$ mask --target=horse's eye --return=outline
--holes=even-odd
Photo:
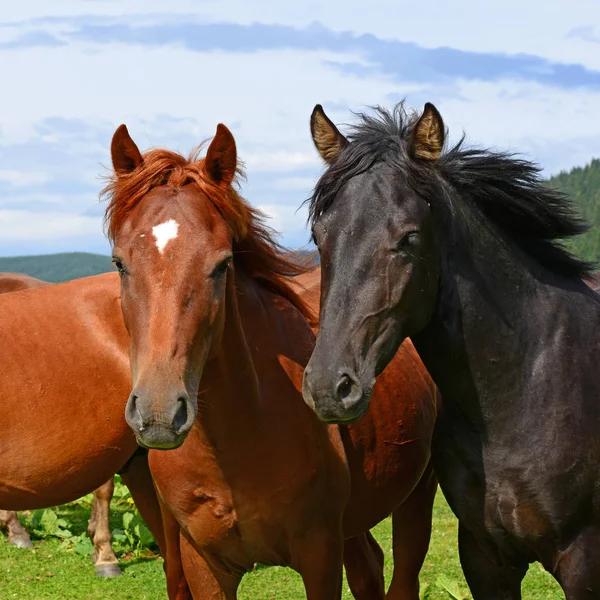
[[[409,246],[417,246],[420,240],[420,236],[418,232],[412,232],[405,236],[405,244]]]
[[[315,224],[311,230],[311,240],[315,245],[320,253],[319,238],[323,241],[323,237],[327,231],[325,227],[321,224]]]
[[[220,262],[212,271],[211,276],[213,279],[217,279],[224,275],[228,268],[230,263],[231,263],[232,257],[230,256]]]
[[[404,253],[409,252],[419,244],[420,240],[420,236],[418,232],[413,231],[404,235],[400,240],[396,246],[397,247],[393,250],[398,253]]]
[[[112,262],[115,266],[121,277],[125,274],[125,270],[121,260],[117,259],[118,258],[113,258]]]

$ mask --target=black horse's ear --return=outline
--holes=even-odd
[[[113,136],[111,144],[111,155],[113,167],[117,175],[126,175],[132,171],[143,162],[143,158],[137,146],[130,136],[126,126],[123,124],[118,127]]]
[[[347,139],[342,135],[332,121],[328,118],[320,104],[316,104],[311,116],[310,123],[311,132],[313,141],[321,157],[326,163],[331,164],[335,159],[347,143]]]
[[[433,161],[438,159],[441,154],[444,145],[445,133],[444,123],[440,114],[433,104],[426,102],[423,113],[414,127],[409,147],[412,157],[428,161]]]

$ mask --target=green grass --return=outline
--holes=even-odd
[[[33,600],[43,599],[128,600],[154,600],[166,598],[165,585],[161,558],[121,556],[122,577],[111,580],[101,580],[95,577],[90,559],[71,550],[62,549],[60,540],[50,538],[35,541],[34,551],[21,550],[10,547],[2,536],[0,540],[0,600],[16,599]],[[455,584],[461,592],[458,597],[468,598],[468,590],[460,569],[456,544],[456,521],[440,492],[436,498],[432,542],[422,573],[422,585],[427,587],[425,598],[432,600],[452,600],[453,596],[441,588],[442,579],[450,588]],[[305,597],[299,576],[287,568],[257,568],[245,577],[238,595],[240,600],[297,600]],[[565,598],[558,586],[538,564],[533,564],[526,578],[523,589],[523,600],[556,600]],[[75,534],[84,532],[89,514],[88,502],[60,507],[60,516],[67,519]],[[373,531],[388,556],[391,557],[391,527],[388,519]],[[127,510],[126,506],[116,505],[111,516],[111,528],[121,528],[123,513]],[[391,576],[391,560],[386,566],[386,580]],[[348,589],[344,584],[344,600],[352,599]]]

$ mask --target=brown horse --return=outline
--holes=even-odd
[[[308,600],[333,600],[341,595],[342,561],[356,599],[383,599],[382,553],[368,529],[393,512],[395,572],[388,598],[418,599],[418,573],[428,547],[435,482],[429,466],[429,449],[437,405],[437,392],[410,343],[404,345],[377,383],[370,414],[359,424],[342,428],[321,423],[301,399],[301,378],[315,339],[307,321],[312,311],[287,280],[299,273],[308,299],[315,297],[319,272],[308,273],[285,257],[256,212],[235,192],[236,146],[230,131],[220,125],[203,161],[195,154],[188,160],[167,150],[154,150],[142,156],[123,125],[116,131],[111,148],[115,174],[105,191],[110,201],[107,211],[108,234],[114,244],[113,258],[121,276],[121,305],[131,341],[131,366],[134,384],[125,414],[141,445],[171,451],[150,450],[149,460],[167,528],[168,584],[170,598],[235,598],[240,579],[257,562],[290,566],[302,575]]]
[[[94,548],[92,557],[97,575],[103,577],[113,577],[121,574],[117,559],[111,545],[111,536],[109,520],[110,514],[110,505],[114,492],[114,480],[112,478],[94,491],[91,515],[87,531],[93,543]],[[0,528],[5,528],[7,532],[8,543],[20,548],[32,548],[33,546],[29,535],[19,521],[15,511],[0,510]],[[27,275],[16,273],[0,273],[0,294],[28,289],[34,289],[46,286],[48,282]]]
[[[27,289],[34,289],[48,285],[51,285],[49,283],[28,275],[18,273],[6,272],[0,272],[0,294],[9,293],[15,291],[19,291]]]
[[[164,539],[160,511],[148,469],[146,453],[138,451],[135,439],[124,419],[123,409],[131,383],[127,350],[128,338],[120,316],[118,277],[113,273],[0,295],[0,330],[4,339],[0,349],[0,400],[3,417],[0,421],[0,508],[14,510],[25,510],[57,505],[74,500],[96,489],[96,501],[88,530],[93,537],[95,567],[98,574],[114,573],[117,564],[111,549],[108,525],[108,509],[112,488],[112,476],[119,470],[137,506],[164,551]]]

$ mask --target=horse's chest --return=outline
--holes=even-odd
[[[453,427],[451,436],[437,434],[434,446],[434,460],[441,486],[450,505],[462,524],[472,531],[478,531],[482,536],[493,539],[497,546],[511,548],[518,546],[529,547],[536,546],[538,541],[552,536],[556,526],[554,515],[556,511],[555,499],[545,480],[535,470],[520,464],[516,459],[488,452],[476,438],[466,431],[457,431]]]
[[[213,486],[199,486],[189,492],[185,499],[185,504],[180,512],[179,519],[182,524],[192,535],[193,539],[203,545],[211,541],[225,539],[236,535],[237,517],[230,489]]]
[[[229,491],[223,490],[219,493],[198,487],[193,493],[187,496],[185,511],[178,512],[177,519],[201,550],[245,569],[251,569],[254,563],[259,562],[267,564],[288,564],[290,559],[289,552],[289,533],[273,505],[267,512],[260,502],[256,503],[251,499],[236,498],[239,504],[238,510]]]
[[[521,542],[535,545],[537,541],[548,537],[552,532],[552,522],[537,496],[529,493],[525,490],[525,484],[518,482],[509,482],[505,479],[500,481],[495,486],[493,480],[488,483],[489,490],[486,494],[484,508],[484,521],[485,529],[495,538],[499,541],[509,538]]]

